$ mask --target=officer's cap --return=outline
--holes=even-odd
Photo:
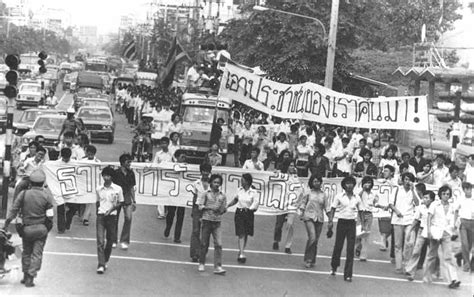
[[[45,182],[46,177],[44,172],[41,170],[35,170],[30,176],[30,181],[36,183],[41,183]]]

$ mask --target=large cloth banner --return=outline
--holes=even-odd
[[[170,163],[158,166],[154,166],[144,163],[132,163],[136,178],[136,200],[138,204],[153,205],[166,205],[192,207],[192,185],[194,181],[200,178],[199,167],[195,165]],[[118,163],[105,163],[71,162],[67,164],[62,164],[52,161],[46,163],[43,167],[46,174],[48,186],[58,204],[66,203],[94,203],[96,199],[96,188],[103,184],[101,173],[102,168],[108,165],[118,166]],[[285,174],[263,171],[252,171],[253,183],[259,194],[259,206],[257,214],[266,215],[276,215],[296,211],[300,195],[300,193],[308,191],[308,178],[302,178],[297,181]],[[235,195],[239,187],[242,174],[250,171],[238,168],[222,167],[215,167],[212,172],[222,175],[223,181],[222,192],[226,194],[229,202]],[[376,182],[373,191],[379,196],[379,204],[387,206],[390,198],[395,196],[401,188],[392,185]],[[328,198],[328,206],[333,200],[334,196],[342,191],[340,183],[342,178],[328,178],[323,180],[323,188]],[[377,217],[389,217],[390,212],[379,210],[373,214]],[[360,193],[360,184],[354,192]],[[455,196],[460,195],[457,191],[453,191]],[[235,206],[229,210],[234,210]]]
[[[286,119],[301,119],[316,122],[344,126],[367,128],[415,130],[427,131],[429,126],[428,117],[427,100],[426,96],[386,97],[370,98],[364,98],[336,92],[332,90],[310,82],[299,84],[283,84],[261,77],[232,64],[227,63],[220,86],[219,97],[232,99],[266,114]]]

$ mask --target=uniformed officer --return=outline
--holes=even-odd
[[[53,206],[53,198],[44,190],[43,186],[46,178],[45,173],[41,170],[36,170],[30,176],[31,188],[23,191],[19,194],[10,211],[5,222],[3,229],[7,229],[11,221],[20,213],[23,221],[23,226],[22,243],[23,247],[22,258],[22,268],[24,276],[21,283],[28,287],[34,287],[33,281],[41,267],[43,251],[49,230],[52,228]]]

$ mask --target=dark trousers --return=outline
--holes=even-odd
[[[340,260],[341,254],[344,244],[345,239],[347,238],[346,256],[346,260],[344,270],[344,278],[352,277],[353,267],[354,251],[356,235],[356,220],[351,220],[339,219],[337,224],[335,244],[332,256],[331,262],[331,266],[333,270],[337,270],[340,265]]]
[[[185,209],[184,207],[169,206],[165,206],[166,210],[166,219],[165,236],[168,237],[172,227],[175,214],[177,215],[176,226],[175,224],[174,240],[180,240],[183,222],[184,219]]]
[[[66,228],[66,215],[65,204],[60,204],[62,205],[58,205],[56,210],[57,214],[57,226],[58,232],[64,232]]]
[[[274,231],[274,242],[280,242],[282,237],[282,233],[283,225],[284,225],[287,214],[283,214],[281,215],[277,215],[276,218],[275,226]]]
[[[66,203],[67,210],[66,215],[66,229],[69,230],[71,226],[74,215],[80,211],[81,204],[71,203]]]
[[[201,212],[196,205],[194,205],[192,211],[192,231],[190,245],[190,257],[193,258],[199,258],[200,254],[200,247],[201,243],[200,239],[201,223]]]
[[[22,253],[22,271],[32,277],[36,277],[39,270],[40,270],[42,263],[43,250],[46,242],[48,231],[44,224],[38,224],[34,225],[24,226],[24,235],[22,239],[23,250]]]
[[[109,260],[111,254],[112,248],[114,241],[116,229],[116,222],[117,218],[116,215],[112,215],[106,216],[103,214],[98,214],[96,223],[97,237],[98,266],[104,267]]]
[[[127,116],[128,120],[128,124],[133,124],[134,122],[134,118],[135,108],[133,107],[129,107],[127,110],[128,118]]]

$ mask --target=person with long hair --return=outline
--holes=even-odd
[[[390,145],[385,151],[383,156],[379,164],[380,171],[379,175],[382,175],[382,172],[386,165],[391,165],[394,169],[395,167],[395,175],[398,175],[399,166],[398,161],[396,157],[396,154],[398,150],[397,146],[393,145]]]
[[[237,206],[234,219],[236,236],[238,237],[238,244],[239,248],[238,263],[246,263],[245,249],[247,245],[248,236],[254,236],[254,212],[257,211],[259,204],[258,193],[252,186],[253,179],[251,174],[246,173],[242,175],[241,182],[241,186],[238,191],[237,195],[233,198],[227,206],[227,208],[231,207],[237,203]]]
[[[409,163],[412,167],[413,166],[417,174],[418,173],[423,171],[423,169],[424,165],[428,162],[430,161],[425,158],[424,157],[424,149],[421,145],[417,145],[414,149],[414,154],[412,158],[410,158]]]
[[[316,175],[312,175],[309,180],[308,184],[310,191],[303,196],[298,207],[301,212],[301,217],[304,222],[308,236],[304,256],[305,267],[308,268],[314,267],[316,259],[318,243],[324,222],[324,213],[326,213],[328,209],[328,198],[321,188],[322,182],[322,178]]]

